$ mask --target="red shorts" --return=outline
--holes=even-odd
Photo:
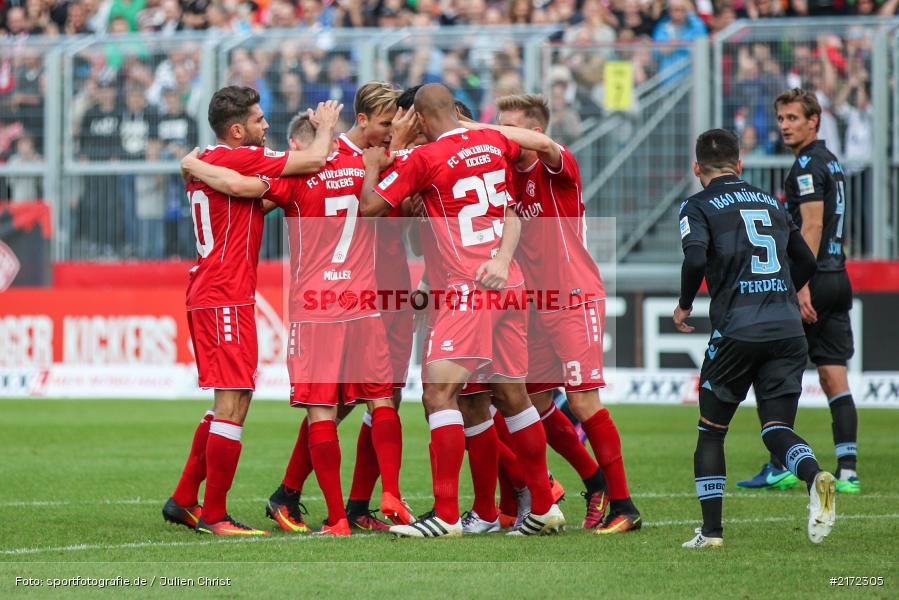
[[[391,368],[383,322],[380,317],[374,316],[349,321],[330,323],[306,322],[291,322],[287,363],[291,386],[290,404],[294,406],[335,406],[339,404],[352,404],[362,401],[392,397]]]
[[[393,388],[399,388],[405,387],[412,350],[413,340],[413,310],[404,310],[404,311],[381,312],[383,324],[386,332],[393,375]]]
[[[503,309],[477,307],[468,301],[467,290],[463,285],[460,300],[453,308],[442,306],[435,312],[427,345],[425,368],[431,363],[442,360],[452,360],[461,364],[471,371],[477,373],[482,381],[496,374],[511,377],[525,377],[527,373],[527,310],[511,308]],[[509,293],[518,294],[518,288],[509,288]]]
[[[254,390],[257,371],[258,357],[257,335],[254,304],[187,310],[187,318],[197,366],[199,387],[206,389],[243,389]]]
[[[527,381],[528,394],[533,394],[564,386],[567,391],[584,391],[606,387],[603,377],[603,353],[602,338],[605,326],[605,300],[599,300],[563,310],[545,313],[532,313],[529,322],[528,342],[529,346],[529,365]]]

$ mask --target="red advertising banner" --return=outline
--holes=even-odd
[[[105,289],[10,289],[0,295],[0,367],[44,367],[56,363],[86,365],[152,366],[157,365],[192,364],[194,360],[186,318],[184,289],[171,287],[155,288],[132,287]],[[261,364],[283,363],[283,343],[286,335],[282,315],[283,296],[280,287],[264,287],[257,292],[256,314]]]

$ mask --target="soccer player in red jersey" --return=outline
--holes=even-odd
[[[440,250],[439,263],[426,268],[445,272],[447,293],[441,310],[436,311],[429,342],[424,400],[431,431],[430,449],[435,500],[434,514],[410,525],[395,525],[390,531],[402,536],[421,537],[457,536],[463,534],[458,505],[458,482],[465,446],[463,420],[458,408],[458,393],[474,372],[489,363],[494,398],[506,417],[516,452],[524,468],[532,499],[532,512],[515,533],[525,535],[557,531],[564,523],[564,516],[553,502],[546,467],[546,442],[537,411],[532,407],[523,382],[526,374],[526,312],[522,310],[492,310],[476,305],[485,290],[499,291],[506,300],[524,285],[521,273],[513,258],[520,227],[506,191],[506,166],[518,158],[520,147],[493,131],[468,132],[460,126],[450,90],[441,84],[427,84],[417,91],[414,104],[423,134],[431,142],[404,155],[379,183],[379,174],[393,159],[375,148],[365,151],[366,176],[362,194],[362,213],[366,216],[381,216],[412,194],[420,193]]]
[[[522,222],[522,240],[516,253],[529,288],[545,294],[555,292],[560,302],[537,303],[529,318],[529,348],[528,391],[534,404],[541,412],[549,443],[577,469],[586,486],[587,512],[584,525],[602,535],[640,529],[640,516],[630,497],[622,459],[619,433],[608,411],[600,402],[598,390],[605,386],[602,374],[602,337],[605,319],[605,291],[598,268],[586,248],[586,223],[579,169],[576,160],[566,148],[553,142],[537,150],[523,150],[513,169],[515,208]],[[468,127],[497,129],[512,139],[526,131],[542,132],[548,127],[550,116],[545,100],[539,94],[501,97],[497,102],[499,127],[465,123]],[[564,384],[571,409],[583,426],[597,459],[593,460],[578,439],[570,422],[554,405],[551,392]]]
[[[290,329],[288,361],[291,383],[291,405],[308,408],[308,451],[328,506],[328,518],[319,534],[349,535],[340,482],[340,454],[336,425],[338,404],[367,403],[371,417],[372,454],[382,478],[381,511],[397,524],[410,523],[413,517],[399,494],[399,478],[402,444],[399,416],[393,404],[386,333],[376,305],[374,259],[375,223],[358,218],[358,196],[364,173],[361,155],[333,152],[322,171],[307,177],[292,177],[263,181],[225,170],[206,167],[213,177],[203,177],[212,185],[232,192],[240,185],[242,194],[260,195],[285,209],[291,250],[291,284],[289,306]],[[296,515],[281,512],[275,498],[282,492],[295,492],[298,510],[298,489],[279,489],[269,501],[269,513],[284,529],[299,530]],[[291,143],[301,148],[315,138],[315,127],[305,116],[291,122]],[[237,185],[220,185],[215,176],[224,171],[223,181],[237,176]]]
[[[392,134],[396,125],[397,108],[398,91],[388,82],[372,81],[361,86],[357,92],[354,101],[356,120],[352,128],[338,137],[338,153],[359,158],[365,148],[374,147],[396,150],[402,148],[402,141]],[[375,518],[370,510],[370,500],[380,472],[372,450],[372,414],[368,411],[364,416],[357,442],[357,451],[352,483],[346,509],[350,524],[360,530],[387,530],[388,525]],[[403,239],[405,219],[402,206],[397,206],[388,216],[393,217],[375,222],[377,244],[375,254],[377,289],[387,292],[411,291],[411,278]],[[412,350],[413,316],[409,307],[388,301],[380,304],[379,308],[386,332],[391,363],[394,405],[398,410]]]
[[[268,533],[246,526],[227,515],[226,500],[238,463],[243,425],[251,400],[257,366],[257,345],[254,309],[258,258],[263,226],[262,208],[259,200],[236,198],[221,194],[198,181],[190,181],[187,186],[198,254],[197,265],[191,269],[187,293],[188,322],[196,357],[200,387],[215,389],[213,412],[206,414],[195,432],[190,454],[176,489],[163,508],[165,521],[194,527],[200,532],[224,535],[264,535]],[[273,152],[264,147],[267,123],[260,107],[258,92],[249,88],[230,86],[216,92],[209,104],[209,121],[219,143],[205,150],[199,157],[204,161],[234,168],[242,173],[273,177],[317,171],[324,163],[340,109],[335,102],[320,105],[316,116],[322,124],[321,133],[306,152]],[[206,486],[202,511],[198,501],[198,489],[205,478]]]

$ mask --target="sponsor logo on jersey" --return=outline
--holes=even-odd
[[[398,172],[394,171],[378,184],[379,189],[386,190],[398,177]]]
[[[798,162],[801,168],[806,168],[806,167],[810,161],[811,157],[807,156],[802,156],[798,158]]]
[[[682,239],[691,233],[688,217],[684,215],[684,217],[680,219],[680,231]]]
[[[799,190],[799,195],[801,196],[814,193],[814,182],[812,174],[805,174],[803,175],[797,176],[797,183]]]
[[[278,151],[267,148],[264,148],[264,155],[268,157],[277,158],[283,157],[286,153],[283,151]]]

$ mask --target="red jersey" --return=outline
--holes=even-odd
[[[259,199],[246,199],[227,196],[214,190],[195,178],[187,187],[198,255],[197,264],[191,269],[187,293],[187,309],[192,309],[253,304],[255,300],[257,270],[264,218]],[[198,158],[208,163],[229,168],[248,176],[279,177],[288,161],[287,153],[273,151],[263,147],[249,146],[232,148],[222,144],[208,147]]]
[[[439,251],[437,265],[425,263],[429,272],[440,271],[446,275],[446,285],[473,282],[478,267],[495,256],[500,246],[506,208],[513,204],[506,187],[506,169],[518,156],[520,147],[496,131],[486,129],[474,131],[459,128],[445,133],[434,142],[419,147],[401,158],[374,189],[394,208],[405,198],[419,191],[422,195],[425,211],[431,224]],[[513,259],[505,287],[513,287],[522,284],[521,271]]]
[[[549,311],[605,298],[605,292],[598,268],[586,248],[586,222],[579,168],[575,159],[566,148],[561,146],[562,164],[556,172],[538,160],[525,170],[512,169],[516,211],[522,222],[521,242],[516,251],[516,257],[520,262],[529,289],[545,292],[554,292],[558,301],[537,302],[538,311]]]
[[[405,221],[402,217],[400,206],[395,206],[387,215],[387,219],[379,219],[375,222],[377,243],[377,250],[375,256],[375,270],[378,289],[392,292],[401,291],[411,291],[411,277],[406,250],[403,240]],[[341,134],[338,139],[338,153],[350,156],[362,156],[362,150],[351,141],[346,134]],[[380,310],[396,310],[395,302],[388,302],[382,306]]]
[[[291,177],[273,180],[264,197],[283,207],[288,223],[291,269],[291,281],[289,318],[291,322],[341,322],[377,314],[374,269],[375,233],[373,223],[362,218],[359,209],[359,198],[364,178],[363,157],[336,153],[329,157],[324,168],[316,174],[300,177]]]

